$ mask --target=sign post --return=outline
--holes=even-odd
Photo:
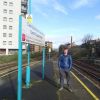
[[[30,84],[30,45],[29,42],[27,47],[28,57],[28,65],[26,67],[26,87],[29,88]]]
[[[27,51],[28,55],[28,66],[26,68],[26,87],[29,88],[30,84],[30,44],[28,42],[28,53]],[[26,17],[28,23],[31,24],[32,22],[32,15],[30,15],[31,13],[31,0],[28,0],[28,13],[29,13]]]
[[[17,90],[18,88],[17,92],[18,96],[17,94],[17,100],[21,100],[22,96],[22,16],[20,14],[19,19],[19,34],[18,38],[19,36],[18,40],[19,38],[18,49],[18,87]]]
[[[33,26],[32,26],[31,22],[32,22],[31,16],[30,18],[28,17],[29,18],[29,22],[27,22],[25,18],[23,18],[20,14],[19,19],[19,29],[18,44],[18,81],[17,96],[17,100],[22,100],[22,43],[24,43],[28,44],[27,51],[28,59],[27,61],[28,63],[26,67],[26,87],[29,88],[30,84],[30,44],[33,44],[43,46],[45,45],[45,37],[43,33],[42,33],[37,29]],[[45,48],[43,48],[43,61],[42,65],[43,63],[43,68],[42,72],[43,72],[42,78],[44,79],[44,72],[45,56]],[[28,0],[29,4],[28,2],[28,10],[30,16],[31,13],[31,0]]]
[[[29,88],[30,84],[30,44],[28,42],[28,48],[27,46],[28,51],[27,49],[28,57],[28,65],[26,67],[26,87]],[[31,0],[28,0],[28,13],[31,14]],[[25,17],[27,17],[27,22],[31,24],[32,22],[32,16],[29,15]]]
[[[42,50],[42,80],[44,80],[44,76],[45,68],[44,70],[45,64],[45,47],[43,47]]]
[[[41,46],[45,46],[45,37],[43,33],[42,33],[37,29],[26,21],[27,20],[20,15],[19,18],[19,32],[18,43],[19,41],[18,46],[18,87],[17,96],[17,100],[22,100],[22,43],[27,44],[28,44],[27,51],[28,59],[27,61],[28,63],[26,67],[26,87],[29,88],[30,84],[30,44],[33,44]],[[43,50],[43,68],[44,68],[45,60],[45,47]],[[43,70],[43,74],[42,78],[44,79],[44,69]]]

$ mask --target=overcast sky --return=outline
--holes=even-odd
[[[33,21],[33,25],[43,32],[46,36],[46,40],[51,41],[54,43],[54,47],[57,48],[60,44],[68,42],[70,42],[70,37],[73,36],[73,40],[76,44],[80,44],[82,39],[83,38],[85,34],[92,34],[94,38],[100,38],[100,0],[32,0],[32,9]]]

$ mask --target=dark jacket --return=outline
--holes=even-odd
[[[68,54],[68,55],[61,54],[58,60],[58,67],[64,69],[68,71],[72,68],[72,59],[71,55]]]

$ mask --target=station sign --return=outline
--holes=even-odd
[[[27,43],[38,45],[43,46],[45,46],[45,35],[32,25],[33,24],[28,23],[26,19],[22,17],[22,42]]]

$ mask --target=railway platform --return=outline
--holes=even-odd
[[[45,67],[45,78],[46,79],[42,80],[41,76],[42,78],[41,69],[42,71],[41,62],[39,62],[31,66],[31,83],[29,88],[26,88],[25,83],[25,76],[26,74],[24,68],[23,70],[23,74],[22,95],[22,100],[99,100],[99,97],[96,96],[93,91],[89,91],[89,89],[87,85],[86,87],[84,83],[82,83],[81,79],[78,78],[78,75],[75,75],[75,72],[72,70],[70,74],[71,78],[70,81],[70,85],[72,89],[72,93],[66,86],[66,80],[65,83],[65,88],[61,91],[59,91],[59,73],[56,61],[47,61]],[[17,70],[16,72],[9,74],[5,76],[0,79],[0,100],[17,100]],[[99,92],[99,90],[96,91]]]

